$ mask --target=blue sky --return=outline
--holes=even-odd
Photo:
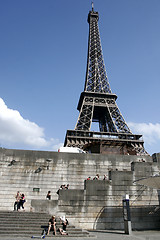
[[[7,148],[47,150],[56,150],[63,143],[67,129],[74,129],[78,116],[77,104],[84,87],[86,70],[88,37],[88,29],[87,16],[91,6],[91,0],[14,0],[0,0],[0,7],[0,91],[0,146]],[[141,133],[145,142],[145,148],[149,153],[160,152],[160,112],[159,108],[160,94],[160,4],[160,0],[94,0],[94,9],[99,12],[99,26],[104,59],[112,92],[118,94],[117,104],[123,116],[130,127],[133,133]]]

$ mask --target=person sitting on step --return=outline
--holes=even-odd
[[[67,219],[63,218],[65,219],[61,218],[60,221],[61,219],[62,229],[61,227],[58,229],[61,235],[68,235],[67,231],[66,233],[66,228],[68,224],[69,224]]]
[[[65,185],[65,188],[66,190],[69,189],[69,184]]]
[[[87,179],[87,180],[91,180],[91,179],[90,175]]]
[[[50,220],[49,218],[48,229],[47,235],[49,235],[50,230],[53,230],[53,234],[56,235],[56,220],[55,216],[52,216]]]
[[[99,174],[95,174],[97,175],[92,179],[95,180],[99,180]]]

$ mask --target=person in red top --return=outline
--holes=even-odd
[[[20,197],[20,200],[18,206],[18,212],[22,206],[23,211],[24,209],[24,203],[26,202],[25,197],[26,196],[22,193]]]

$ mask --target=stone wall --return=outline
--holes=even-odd
[[[64,153],[41,151],[35,151],[4,149],[0,149],[0,210],[13,210],[14,196],[18,190],[25,193],[27,200],[25,207],[26,211],[37,211],[48,212],[51,214],[62,215],[66,214],[70,221],[83,228],[92,229],[110,229],[120,227],[124,224],[119,222],[122,218],[121,213],[122,203],[122,198],[127,192],[130,196],[130,205],[136,209],[143,207],[152,208],[153,212],[152,217],[157,214],[156,206],[159,206],[159,201],[157,191],[148,187],[136,185],[134,181],[140,178],[159,174],[159,161],[153,161],[151,156],[142,156],[116,155],[88,154]],[[69,191],[61,192],[59,196],[55,193],[61,184],[66,184],[70,184]],[[84,186],[84,181],[89,175],[93,178],[96,174],[100,174],[100,181],[87,181]],[[46,200],[47,190],[51,190],[52,198],[51,202]],[[107,180],[102,182],[103,174],[107,175]],[[108,219],[108,211],[112,211],[111,212]],[[113,220],[115,217],[117,225]],[[114,214],[118,214],[116,218]]]
[[[58,201],[50,201],[48,202],[44,200],[32,200],[31,204],[35,211],[40,212],[50,212],[51,215],[61,216],[66,215],[70,222],[74,222],[75,226],[80,226],[86,229],[105,229],[122,230],[124,229],[123,210],[122,203],[123,195],[126,191],[122,190],[121,188],[110,191],[113,183],[111,181],[95,180],[90,180],[84,182],[84,190],[60,190],[59,198]],[[153,205],[149,204],[143,205],[135,205],[135,201],[131,200],[130,201],[131,218],[132,224],[132,229],[135,230],[160,229],[159,223],[160,219],[160,210],[159,205]],[[130,182],[132,175],[131,173],[123,174],[125,175],[123,178],[122,172],[114,177],[118,179],[120,185],[124,180],[124,185],[127,186],[132,183]],[[128,187],[126,192],[130,192]]]

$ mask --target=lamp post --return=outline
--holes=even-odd
[[[123,213],[124,225],[124,229],[125,233],[130,235],[131,234],[132,234],[131,220],[130,211],[129,200],[129,196],[127,193],[123,198]]]

